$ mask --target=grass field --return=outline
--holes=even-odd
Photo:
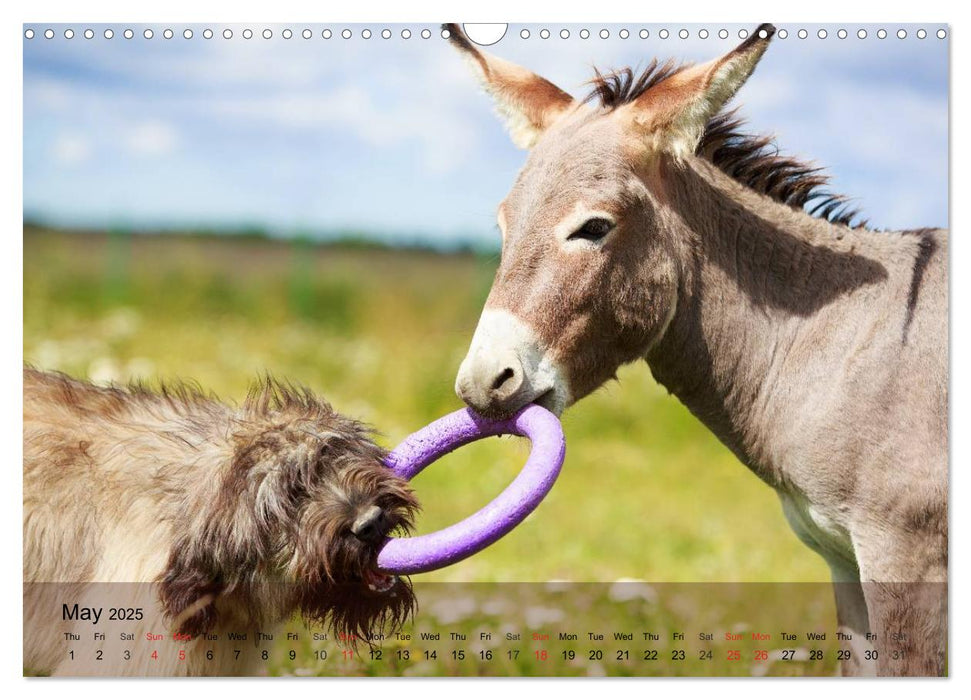
[[[307,385],[328,398],[340,410],[375,425],[387,447],[442,414],[461,407],[451,388],[494,273],[495,257],[307,244],[250,238],[57,233],[29,228],[24,233],[24,360],[34,365],[100,381],[187,376],[226,399],[241,400],[254,377],[266,371]],[[430,582],[612,581],[621,578],[674,582],[764,582],[828,580],[824,562],[801,545],[786,526],[777,499],[675,400],[655,384],[645,364],[623,368],[619,379],[564,415],[568,460],[549,498],[514,533],[474,558],[419,579]],[[468,515],[493,497],[514,477],[529,448],[520,440],[483,441],[455,453],[417,478],[414,484],[424,509],[418,532],[434,530]]]

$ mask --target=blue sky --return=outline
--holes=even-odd
[[[198,24],[190,41],[182,38],[183,25],[173,25],[174,39],[162,39],[163,26],[153,24],[154,39],[143,39],[144,25],[113,25],[113,39],[103,39],[104,25],[60,25],[54,39],[24,39],[24,215],[67,226],[206,227],[260,226],[278,234],[356,231],[391,240],[419,239],[433,243],[496,243],[494,212],[526,156],[513,146],[464,64],[432,25],[409,25],[411,39],[400,38],[403,25],[388,25],[394,37],[381,39],[383,25],[349,25],[354,38],[340,38],[341,26],[329,25],[335,36],[321,39],[322,26],[308,25],[314,38],[302,39],[303,25],[257,25],[249,41],[240,36],[247,25],[231,25],[233,39],[221,38],[225,25],[210,25],[216,36],[206,41]],[[927,25],[928,37],[918,40],[914,25],[905,39],[876,37],[879,25],[847,25],[848,39],[836,38],[837,25],[784,25],[790,36],[775,40],[737,101],[753,130],[774,132],[784,150],[823,164],[834,178],[833,189],[852,196],[874,226],[888,228],[948,225],[948,41],[936,38],[937,25]],[[579,26],[566,25],[571,38],[559,38],[564,25],[511,25],[504,39],[488,50],[533,69],[576,95],[584,95],[592,67],[644,66],[653,56],[707,61],[737,45],[739,25],[726,25],[731,38],[717,39],[718,25],[686,25],[690,38],[659,38],[660,25],[628,25],[630,38],[619,38],[620,25],[607,25],[611,38],[579,38]],[[810,36],[799,40],[795,30],[805,26]],[[92,40],[80,36],[88,26],[96,32]],[[419,37],[424,26],[434,30],[430,39]],[[130,41],[121,34],[129,26],[136,32]],[[68,26],[76,31],[73,40],[62,37]],[[291,40],[280,35],[287,26],[295,31]],[[538,38],[544,26],[553,33],[550,39]],[[373,32],[371,39],[359,38],[365,26]],[[702,27],[711,33],[706,41],[697,37]],[[268,41],[260,35],[267,26],[274,34]],[[869,38],[855,37],[862,26]],[[825,26],[829,38],[815,36]]]

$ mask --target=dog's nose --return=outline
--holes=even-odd
[[[351,530],[352,534],[363,542],[369,543],[373,544],[386,534],[383,527],[384,521],[384,515],[382,509],[376,505],[372,505],[361,511],[352,525]]]
[[[511,352],[497,352],[493,353],[481,351],[472,354],[462,363],[456,382],[456,392],[468,405],[481,413],[506,412],[514,411],[522,401],[519,395],[524,383],[524,368],[516,355]]]

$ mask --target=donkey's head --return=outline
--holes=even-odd
[[[516,145],[531,149],[521,173],[497,212],[502,238],[502,259],[469,351],[458,372],[456,391],[465,402],[481,413],[502,417],[533,401],[558,413],[614,376],[618,366],[642,357],[664,332],[676,309],[680,279],[678,217],[666,204],[664,171],[694,154],[707,125],[750,75],[775,30],[763,24],[743,43],[720,59],[690,67],[654,64],[636,80],[630,72],[596,77],[597,104],[579,101],[530,71],[477,50],[457,25],[448,25],[452,43],[463,53],[495,101]]]

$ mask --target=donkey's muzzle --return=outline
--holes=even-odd
[[[461,365],[456,382],[456,391],[460,398],[480,414],[492,416],[504,416],[512,413],[527,402],[522,394],[524,382],[524,368],[516,355],[509,351],[489,352],[483,348],[477,352],[471,353]]]
[[[537,403],[558,416],[569,403],[569,388],[563,372],[533,330],[507,310],[486,308],[483,312],[473,337],[468,354],[460,366],[455,385],[456,393],[470,408],[484,416],[496,419],[507,418],[529,403]]]

